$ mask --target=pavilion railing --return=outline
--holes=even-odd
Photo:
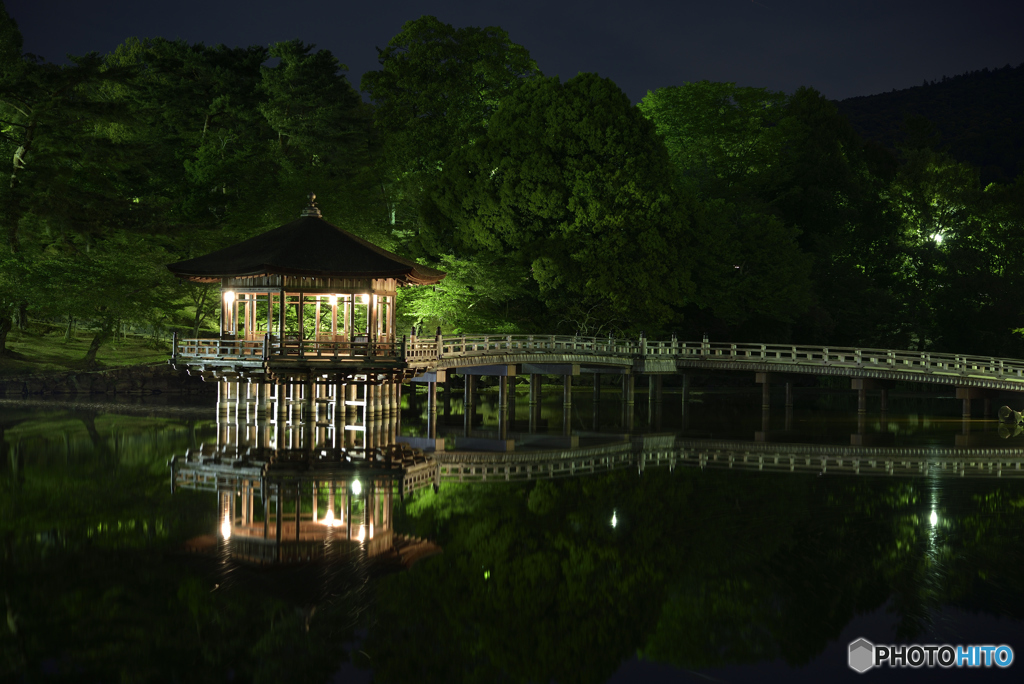
[[[333,339],[303,340],[293,337],[265,336],[260,339],[227,340],[210,339],[174,339],[173,358],[185,360],[232,361],[264,361],[274,358],[299,358],[310,361],[335,361],[375,359],[396,361],[421,362],[436,361],[439,357],[439,345],[435,337],[428,340],[369,341],[364,337],[353,341]]]

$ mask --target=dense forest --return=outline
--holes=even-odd
[[[214,250],[295,219],[311,189],[329,222],[450,274],[435,288],[408,288],[400,299],[401,324],[460,331],[664,336],[918,349],[1024,357],[1018,282],[1024,285],[1024,179],[1017,159],[965,155],[945,130],[955,104],[903,107],[898,134],[881,134],[897,124],[848,100],[838,107],[809,86],[790,94],[702,81],[658,89],[635,106],[611,80],[586,72],[565,81],[544,76],[539,65],[500,28],[454,28],[428,16],[406,23],[379,53],[380,69],[363,74],[357,92],[335,55],[297,40],[245,49],[130,37],[109,55],[88,54],[59,67],[24,53],[19,29],[0,4],[0,157],[10,161],[9,178],[0,183],[0,355],[11,327],[43,323],[89,327],[95,335],[86,359],[123,327],[201,336],[216,319],[216,290],[174,281],[163,265]],[[950,102],[1021,77],[1021,68],[925,88],[950,91]],[[1019,123],[1019,102],[989,113]],[[983,185],[976,160],[1001,182]]]

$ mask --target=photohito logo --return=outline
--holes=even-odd
[[[859,638],[849,644],[848,655],[848,666],[859,673],[865,672],[873,667],[936,667],[1008,667],[1012,664],[1014,656],[1013,649],[1005,645],[973,645],[969,646],[937,645],[875,645],[863,638]]]

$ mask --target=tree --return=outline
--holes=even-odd
[[[53,317],[75,316],[90,321],[97,329],[82,362],[85,367],[95,366],[97,352],[113,335],[120,323],[138,323],[152,320],[151,312],[161,307],[170,297],[169,286],[172,279],[163,267],[167,260],[166,254],[156,250],[150,241],[120,233],[95,244],[86,252],[70,246],[59,248],[52,246],[32,257],[27,283],[33,292],[32,312]]]
[[[534,78],[504,100],[490,121],[485,135],[453,154],[439,177],[425,227],[433,244],[450,245],[461,259],[489,255],[511,261],[530,277],[529,288],[557,317],[580,299],[604,304],[609,315],[622,318],[630,330],[662,325],[672,318],[674,309],[693,295],[686,249],[691,240],[689,220],[666,173],[669,157],[652,124],[643,118],[614,83],[591,74],[581,74],[563,84],[556,78]]]
[[[497,27],[468,27],[456,29],[430,15],[407,23],[378,55],[382,70],[368,72],[362,76],[361,89],[369,94],[374,106],[374,122],[386,137],[390,164],[404,172],[416,171],[434,174],[453,151],[471,142],[482,134],[501,100],[516,90],[523,81],[540,73],[524,47],[511,42],[506,32]]]
[[[138,181],[139,169],[133,156],[134,148],[110,134],[113,127],[125,121],[126,111],[104,95],[107,89],[131,75],[127,69],[106,68],[101,58],[94,54],[73,58],[71,66],[46,65],[31,55],[20,54],[21,42],[16,27],[0,6],[0,35],[5,39],[0,58],[0,144],[11,160],[10,175],[0,186],[0,227],[4,234],[5,281],[12,282],[11,271],[22,273],[33,267],[27,255],[42,253],[52,246],[59,250],[73,243],[86,250],[96,241],[131,224],[132,202],[121,190]],[[16,310],[22,323],[38,294],[21,280],[15,297],[9,285],[0,299],[0,316],[6,319]],[[5,342],[7,325],[0,327]]]
[[[390,225],[398,246],[417,256],[434,259],[446,249],[420,237],[425,195],[452,153],[482,136],[500,101],[540,72],[526,49],[512,42],[505,31],[497,27],[466,27],[457,29],[429,15],[404,24],[401,30],[379,54],[380,70],[364,73],[360,86],[373,103],[373,122],[381,140],[376,165],[380,190],[385,202]]]
[[[680,86],[661,88],[648,94],[637,106],[645,116],[655,122],[658,132],[662,135],[681,183],[690,190],[706,197],[737,201],[753,201],[763,187],[773,182],[772,173],[777,170],[781,148],[785,143],[785,131],[779,125],[785,113],[786,95],[761,88],[738,88],[735,84],[701,81]]]
[[[786,142],[785,95],[756,88],[737,88],[734,84],[702,82],[650,91],[637,108],[654,123],[665,140],[680,191],[693,197],[691,203],[696,209],[693,278],[697,288],[694,304],[739,331],[745,323],[749,334],[761,339],[773,336],[772,325],[792,323],[812,303],[811,261],[796,242],[801,231],[781,220],[768,202],[780,179],[782,150]],[[702,317],[691,310],[692,318]]]

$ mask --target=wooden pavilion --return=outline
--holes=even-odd
[[[199,370],[256,367],[272,374],[276,368],[291,371],[385,366],[390,372],[406,361],[407,352],[395,334],[395,302],[398,287],[435,284],[445,277],[444,273],[394,254],[325,221],[311,192],[308,205],[297,220],[244,241],[206,255],[166,266],[177,277],[194,282],[222,284],[219,338],[175,341],[173,361]]]

